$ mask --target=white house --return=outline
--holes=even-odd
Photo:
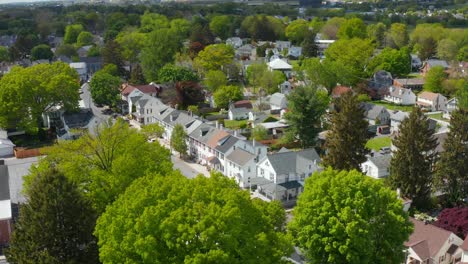
[[[423,108],[429,109],[431,111],[444,111],[446,110],[447,98],[442,95],[438,93],[435,93],[424,91],[419,94],[418,95],[416,103],[419,106]]]
[[[291,57],[292,57],[296,59],[298,59],[302,54],[302,47],[291,46],[288,50],[288,55],[286,56]]]
[[[270,98],[270,102],[269,100],[271,110],[279,110],[287,108],[287,99],[285,95],[286,94],[278,93],[274,93]]]
[[[408,241],[404,243],[407,248],[407,255],[406,264],[428,263],[435,264],[441,264],[460,263],[454,261],[462,257],[458,255],[458,248],[463,244],[463,240],[451,232],[427,223],[411,218],[414,228],[413,232],[410,236]]]
[[[141,96],[133,97],[129,97],[129,105],[135,105],[135,111],[131,113],[134,118],[141,124],[146,125],[146,124],[155,123],[153,117],[156,116],[158,110],[162,109],[167,107],[158,99],[148,95],[144,94]]]
[[[61,120],[63,125],[63,127],[57,129],[57,137],[60,139],[64,139],[66,140],[78,138],[83,130],[91,130],[95,128],[97,124],[97,122],[93,114],[91,109],[80,109],[80,111],[71,113],[66,112],[61,116]]]
[[[384,100],[393,103],[401,105],[414,105],[416,102],[416,96],[412,91],[411,89],[401,88],[403,87],[390,86],[388,90],[388,93],[384,96]]]
[[[256,164],[255,160],[256,156],[240,148],[236,148],[226,157],[226,171],[225,175],[230,178],[234,178],[241,188],[249,188],[255,180],[256,176]]]
[[[268,69],[271,71],[275,70],[283,72],[287,77],[288,79],[291,75],[292,67],[290,64],[283,60],[278,58],[268,63]]]
[[[292,88],[292,84],[288,81],[285,81],[278,86],[278,87],[280,91],[280,93],[287,95],[291,92]]]
[[[248,119],[249,117],[249,113],[251,110],[252,109],[244,108],[237,108],[231,107],[233,108],[229,108],[228,115],[229,120],[241,120]]]
[[[391,158],[392,156],[388,154],[384,154],[386,155],[379,155],[368,157],[366,161],[365,162],[361,164],[361,170],[362,170],[364,174],[373,178],[378,179],[383,178],[389,176],[389,170]]]
[[[451,113],[457,109],[458,109],[458,99],[455,97],[447,101],[446,108],[446,109],[443,114],[443,117],[447,119],[450,119],[451,115]]]
[[[243,42],[241,38],[237,37],[232,37],[227,39],[226,38],[226,43],[227,45],[231,45],[234,49],[236,49],[242,46]]]
[[[73,62],[69,64],[70,67],[76,70],[79,76],[80,80],[85,81],[87,80],[87,64],[83,62]]]
[[[468,236],[466,237],[465,238],[463,244],[460,246],[455,256],[459,256],[461,253],[461,257],[460,260],[461,264],[468,263]]]
[[[378,125],[389,124],[390,122],[390,115],[386,108],[382,106],[369,103],[363,103],[362,106],[365,111],[365,116],[370,125]]]
[[[173,129],[177,125],[181,125],[186,133],[189,134],[193,132],[196,128],[202,124],[202,122],[191,115],[183,111],[175,110],[175,109],[166,114],[160,121],[156,116],[156,120],[165,128],[165,132],[163,134],[163,138],[170,141]]]
[[[265,184],[258,185],[258,193],[271,200],[279,200],[283,202],[288,202],[297,199],[298,194],[302,193],[304,180],[319,169],[320,158],[314,149],[304,149],[306,150],[296,151],[283,150],[277,153],[267,155],[257,163],[257,176],[262,178],[265,180]]]
[[[399,127],[401,123],[405,118],[409,117],[409,113],[408,112],[398,111],[390,111],[390,122],[391,128],[390,126],[391,132],[397,132],[399,131]]]
[[[276,41],[275,44],[275,49],[276,47],[279,51],[283,51],[285,49],[289,49],[291,46],[291,42],[289,41]]]

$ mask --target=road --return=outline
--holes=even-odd
[[[171,155],[171,160],[173,164],[174,169],[178,169],[184,176],[190,179],[194,178],[198,175],[200,175],[209,176],[209,172],[202,166],[201,165],[180,160],[177,156],[173,155]],[[200,166],[203,170],[201,170],[196,167]]]
[[[109,120],[110,116],[102,113],[102,108],[97,107],[94,103],[91,97],[89,83],[85,82],[81,87],[82,92],[80,95],[80,97],[84,104],[85,108],[87,108],[91,109],[94,116],[96,120],[96,126],[92,127],[90,127],[90,133],[94,134],[95,128],[100,125],[100,124]]]

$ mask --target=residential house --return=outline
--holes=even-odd
[[[234,178],[241,188],[251,188],[254,183],[257,177],[256,172],[256,168],[255,155],[240,148],[238,148],[233,150],[230,154],[226,156],[226,171],[225,175],[230,178]]]
[[[84,131],[92,131],[96,128],[97,122],[93,114],[91,109],[81,109],[77,112],[66,112],[61,115],[61,123],[57,127],[57,137],[64,140],[75,139],[81,136]]]
[[[87,67],[88,74],[93,74],[103,68],[103,62],[101,57],[81,57],[80,55],[79,61],[82,62],[86,63]]]
[[[455,263],[458,264],[467,264],[468,262],[468,236],[466,236],[464,240],[462,245],[459,248],[455,254]],[[457,257],[460,256],[459,258]],[[458,261],[460,262],[457,262]]]
[[[276,41],[275,44],[275,48],[279,50],[281,52],[286,49],[288,49],[288,51],[291,46],[291,42],[289,41]]]
[[[211,160],[210,161],[212,167],[227,176],[229,174],[227,173],[228,167],[226,159],[227,161],[227,156],[231,154],[236,148],[235,145],[240,139],[235,136],[228,134],[226,136],[220,139],[216,142],[216,146],[214,148],[215,154],[215,158]]]
[[[249,112],[251,112],[253,107],[252,106],[251,102],[248,100],[240,100],[242,101],[235,102],[230,104],[228,112],[228,116],[229,120],[241,120],[248,119],[249,117]]]
[[[233,37],[226,39],[226,44],[231,46],[235,49],[237,49],[242,46],[243,42],[241,38],[237,37]]]
[[[419,94],[418,95],[417,99],[416,104],[421,107],[427,109],[431,111],[444,111],[446,110],[447,98],[442,95],[438,93],[435,93],[424,91]]]
[[[271,95],[269,102],[271,110],[277,110],[286,109],[287,107],[287,99],[285,95],[281,93],[273,93],[275,94]]]
[[[73,62],[69,64],[70,67],[76,70],[78,74],[81,81],[85,81],[88,80],[88,72],[86,63],[82,62]]]
[[[87,57],[89,50],[94,46],[90,45],[85,45],[87,46],[83,46],[77,49],[77,53],[79,57]]]
[[[315,45],[316,43],[318,49],[317,54],[320,58],[324,58],[325,56],[325,50],[328,49],[329,46],[335,42],[335,40],[328,40],[316,39],[315,41]],[[319,35],[318,33],[317,35]]]
[[[388,176],[389,176],[390,161],[391,161],[392,156],[389,154],[380,154],[376,153],[368,157],[366,161],[361,164],[361,169],[364,174],[373,178],[378,179],[384,178]]]
[[[172,109],[168,109],[165,105],[160,105],[160,107],[156,110],[156,114],[152,116],[158,121],[158,123],[165,128],[165,132],[163,134],[163,138],[170,142],[171,137],[173,129],[177,125],[181,125],[184,129],[187,135],[191,133],[203,123],[203,122],[192,115],[184,111]],[[162,118],[161,114],[158,117],[159,110],[169,112]]]
[[[409,117],[409,113],[407,112],[400,111],[396,110],[398,111],[390,111],[390,128],[392,133],[396,133],[399,131],[399,127],[402,122],[405,118]]]
[[[268,68],[271,72],[272,71],[274,70],[283,72],[285,74],[287,78],[290,78],[291,76],[292,66],[288,63],[285,61],[281,59],[276,59],[274,60],[269,62],[268,64]]]
[[[164,108],[168,107],[162,103],[158,98],[153,97],[146,94],[144,94],[140,96],[130,96],[129,104],[131,102],[131,114],[140,124],[144,125],[156,122],[154,118],[156,116],[158,111]],[[140,91],[135,90],[135,91],[131,93],[137,93]],[[133,109],[133,105],[136,107]]]
[[[202,124],[195,129],[192,133],[188,134],[189,138],[190,154],[192,156],[196,159],[199,164],[211,166],[216,163],[216,153],[215,149],[219,141],[230,134],[228,132],[221,128],[221,125],[212,126],[203,122]]]
[[[450,67],[446,60],[428,59],[423,65],[421,69],[421,73],[424,77],[427,73],[432,67],[439,66],[443,67],[446,72]]]
[[[393,81],[393,85],[395,86],[413,90],[422,90],[425,82],[425,80],[421,78],[401,78],[397,79],[394,79]]]
[[[252,128],[255,128],[256,125],[262,123],[267,119],[269,115],[263,112],[258,112],[250,111],[249,113],[249,117],[248,119],[252,126]]]
[[[454,260],[461,259],[461,255],[456,255],[459,247],[463,244],[463,240],[451,232],[435,226],[431,224],[411,218],[410,219],[414,226],[414,229],[408,240],[405,244],[407,248],[407,255],[406,264],[422,264],[424,263],[439,264],[459,263]]]
[[[379,99],[383,97],[386,93],[387,92],[389,87],[393,84],[393,78],[390,72],[389,72],[381,70],[374,73],[374,74],[372,78],[369,82],[369,84],[370,94],[372,98]]]
[[[303,186],[305,179],[315,172],[319,170],[320,158],[315,149],[304,149],[306,150],[296,151],[283,150],[277,153],[267,155],[257,163],[257,176],[264,179],[264,183],[258,185],[257,192],[270,200],[278,200],[287,203],[291,201],[295,201],[299,195],[303,192]]]
[[[280,93],[287,95],[291,92],[293,87],[292,88],[292,84],[288,81],[283,81],[285,82],[281,83],[278,87],[280,91]]]
[[[256,49],[253,45],[249,44],[247,44],[240,47],[235,50],[235,57],[240,60],[251,60],[255,59],[256,55]]]
[[[370,125],[386,125],[390,123],[390,115],[386,108],[382,106],[369,103],[362,103],[361,105],[365,111],[365,117],[367,121],[368,121]]]
[[[139,90],[141,93],[146,94],[153,97],[157,97],[162,90],[162,88],[159,84],[151,83],[147,85],[134,85],[127,83],[125,83],[121,85],[120,91],[122,100],[123,100],[127,101],[130,94],[131,93],[135,90]]]
[[[443,117],[447,119],[450,119],[451,115],[452,112],[458,109],[458,99],[455,97],[447,101],[446,108],[446,109],[443,114]]]
[[[390,86],[388,90],[388,93],[384,96],[384,100],[395,104],[404,105],[414,105],[416,102],[416,96],[412,91],[411,89],[408,89],[400,87],[394,86]]]
[[[351,88],[346,86],[338,85],[332,90],[331,97],[334,99],[339,98],[344,94],[348,92],[353,92]]]
[[[288,50],[288,52],[287,57],[293,59],[299,59],[299,58],[302,54],[302,47],[291,46]]]

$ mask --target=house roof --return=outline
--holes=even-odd
[[[16,145],[12,143],[12,141],[7,138],[6,139],[4,138],[0,138],[0,148],[10,148],[15,146]]]
[[[311,148],[307,149],[295,152],[295,151],[276,153],[272,154],[268,154],[266,158],[270,161],[271,165],[277,174],[287,174],[291,172],[296,172],[298,167],[302,167],[304,162],[311,162],[316,161],[317,163],[321,160],[315,149]]]
[[[218,144],[215,149],[220,152],[223,153],[225,153],[233,147],[239,139],[233,136],[229,135],[223,138],[218,141]]]
[[[401,122],[402,121],[406,118],[409,117],[409,113],[408,112],[398,111],[393,111],[391,112],[390,113],[390,119],[393,120]]]
[[[412,89],[408,89],[396,86],[390,86],[388,90],[389,90],[389,95],[398,98],[403,98],[404,95],[414,93],[410,90]]]
[[[270,98],[270,105],[275,105],[273,106],[281,107],[282,105],[283,100],[287,99],[285,98],[287,97],[283,94],[281,93],[274,93]]]
[[[335,97],[333,98],[339,97],[348,92],[352,92],[352,89],[350,87],[338,85],[332,91],[332,97]]]
[[[121,90],[121,94],[125,96],[129,95],[132,92],[136,89],[140,91],[145,94],[157,93],[161,90],[161,86],[157,85],[158,84],[139,85],[133,85],[126,83],[122,85]]]
[[[452,233],[448,231],[430,224],[428,224],[410,217],[411,222],[414,224],[414,232],[410,235],[409,240],[405,242],[405,246],[413,248],[417,254],[422,258],[423,256],[428,258],[427,255],[433,257],[436,255]]]
[[[283,60],[278,58],[268,63],[269,67],[274,70],[288,70],[292,69],[292,66]]]
[[[460,246],[464,251],[468,251],[468,236],[466,236],[464,240],[462,245]]]
[[[386,110],[386,108],[382,106],[369,103],[363,103],[362,106],[365,111],[365,114],[367,118],[371,120],[375,120],[383,110]]]
[[[78,112],[72,113],[68,113],[68,112],[63,115],[63,118],[66,125],[70,128],[79,128],[86,127],[92,119],[94,116],[91,110],[89,109],[80,109],[80,111]]]
[[[384,169],[384,170],[390,167],[390,163],[392,156],[390,155],[381,155],[377,156],[369,157],[368,160],[373,163],[376,167],[380,169]]]
[[[397,82],[402,85],[424,85],[425,82],[424,79],[420,78],[402,78],[400,79],[394,79],[394,82]]]
[[[231,161],[241,166],[245,165],[246,163],[255,158],[256,157],[252,154],[242,149],[238,148],[237,148],[229,154],[226,158],[226,159]]]
[[[213,149],[217,147],[219,140],[220,140],[225,137],[229,135],[226,131],[217,129],[211,136],[209,140],[206,142],[209,147],[213,148]]]
[[[441,66],[445,68],[446,70],[449,66],[449,64],[444,60],[429,59],[426,63],[431,67],[437,66]]]
[[[418,98],[426,99],[427,100],[433,101],[441,94],[437,93],[434,93],[426,91],[424,91],[418,94]]]
[[[253,108],[252,103],[248,100],[242,100],[240,101],[234,102],[233,104],[234,108],[246,108],[251,109]]]
[[[69,65],[71,68],[78,69],[83,69],[87,67],[85,62],[73,62],[69,63]]]

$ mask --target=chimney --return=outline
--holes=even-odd
[[[256,146],[255,142],[256,143],[255,139],[252,139],[252,144],[255,149],[255,144]]]
[[[219,127],[219,121],[216,121],[215,124],[215,128],[218,129]]]

